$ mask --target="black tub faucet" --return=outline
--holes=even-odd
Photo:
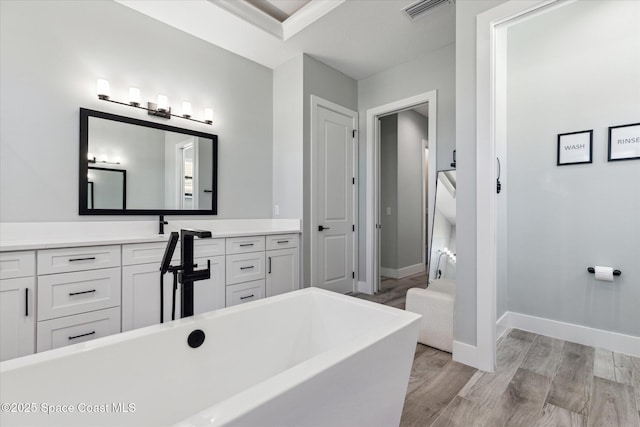
[[[182,285],[181,300],[181,317],[186,317],[194,315],[194,281],[205,280],[210,278],[210,261],[207,261],[207,268],[203,270],[194,271],[194,237],[203,238],[211,238],[212,235],[210,231],[203,230],[181,229],[180,236],[181,252],[182,268],[182,272],[179,276],[179,280]]]

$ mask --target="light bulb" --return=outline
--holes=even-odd
[[[90,160],[95,161],[95,155],[94,157],[93,153],[87,153],[87,159]]]
[[[160,111],[166,112],[168,109],[168,100],[167,96],[163,95],[158,95],[157,104],[157,109]]]
[[[138,88],[132,87],[129,90],[129,103],[133,106],[138,107],[140,104],[140,91]]]
[[[103,79],[98,79],[96,89],[98,97],[103,100],[108,100],[110,96],[110,88],[109,83],[107,80]]]
[[[213,109],[208,107],[209,108],[205,108],[204,113],[204,118],[206,123],[208,124],[212,124],[213,122]]]
[[[188,118],[192,117],[191,116],[192,111],[191,108],[191,103],[187,101],[184,101],[182,104],[182,111],[183,117]]]

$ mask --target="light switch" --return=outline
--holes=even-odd
[[[387,207],[386,209],[386,213],[387,215],[391,215],[391,207]]]
[[[275,216],[279,215],[279,205],[275,204],[277,205],[274,205],[274,215],[277,215]]]

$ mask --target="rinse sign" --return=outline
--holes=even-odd
[[[608,161],[640,159],[640,123],[619,126],[609,127],[609,136]]]

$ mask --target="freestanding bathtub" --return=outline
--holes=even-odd
[[[0,363],[1,425],[117,426],[121,425],[142,426],[176,425],[181,426],[319,426],[323,427],[398,426],[400,419],[418,333],[419,315],[315,288],[310,288],[250,303]],[[191,348],[187,343],[188,335],[199,328],[207,335],[201,347]]]

